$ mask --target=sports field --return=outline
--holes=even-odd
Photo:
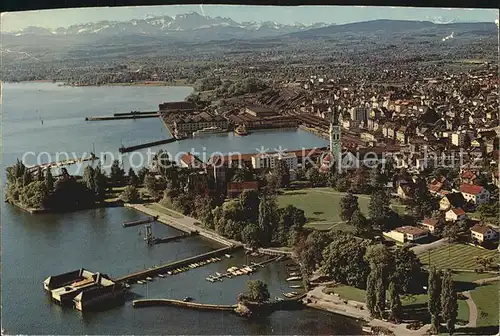
[[[494,256],[498,262],[498,255],[497,251],[486,250],[481,248],[463,244],[451,244],[450,246],[446,245],[438,249],[418,255],[423,265],[428,266],[430,261],[430,265],[440,269],[444,269],[448,268],[453,269],[460,269],[473,270],[477,268],[479,264],[475,261],[477,256]]]
[[[306,226],[320,230],[329,230],[333,228],[350,231],[352,229],[349,225],[345,224],[340,217],[340,200],[347,193],[337,192],[330,188],[308,188],[294,191],[286,191],[278,197],[279,206],[282,207],[290,204],[300,209],[304,210],[308,222]],[[368,207],[370,200],[370,195],[356,195],[358,198],[358,203],[361,211],[368,217]],[[398,212],[404,212],[404,206],[397,204],[392,204],[392,208]]]

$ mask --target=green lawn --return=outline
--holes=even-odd
[[[184,216],[183,215],[177,212],[167,208],[157,203],[153,203],[145,205],[146,207],[164,214],[175,218],[181,218]]]
[[[333,292],[334,293],[339,294],[340,298],[347,300],[351,300],[361,302],[365,302],[366,292],[366,291],[361,289],[357,289],[357,288],[345,285],[336,285],[338,286],[327,288],[325,288],[324,292],[329,293]]]
[[[476,305],[478,310],[477,327],[495,326],[499,326],[499,282],[494,282],[475,288],[471,293],[472,298]]]
[[[353,229],[348,225],[344,224],[340,217],[340,200],[346,193],[337,192],[330,188],[307,188],[299,190],[286,191],[278,197],[279,206],[291,205],[304,210],[308,222],[305,226],[320,230],[329,230],[333,228],[349,231]],[[370,197],[369,195],[357,195],[360,209],[366,216],[369,213],[368,208]],[[405,207],[398,204],[392,204],[394,210],[400,213],[404,212]]]
[[[475,259],[478,256],[494,256],[498,258],[497,252],[463,244],[452,244],[449,246],[447,245],[430,252],[430,263],[431,265],[441,269],[449,268],[454,269],[467,269],[474,270],[478,265]],[[419,255],[422,264],[428,266],[429,260],[429,252],[425,252]]]
[[[112,187],[110,191],[106,192],[105,198],[105,202],[110,203],[118,201],[121,194],[124,190],[126,187],[127,186],[124,186],[120,187]]]

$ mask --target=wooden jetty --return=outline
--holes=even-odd
[[[99,160],[99,158],[92,154],[90,156],[83,158],[70,159],[61,161],[54,162],[28,167],[28,172],[33,172],[37,171],[39,167],[44,171],[48,168],[61,167],[81,163],[88,161],[92,161]]]
[[[152,216],[145,219],[133,221],[125,222],[122,223],[122,226],[125,228],[129,227],[136,226],[153,222],[157,221],[159,216]]]
[[[222,305],[206,304],[191,302],[186,302],[178,300],[164,299],[144,299],[140,300],[133,300],[133,307],[136,308],[155,306],[160,306],[165,305],[182,307],[194,309],[205,310],[233,311],[236,309],[237,305]]]
[[[122,153],[130,152],[141,149],[171,143],[181,139],[179,139],[175,137],[171,137],[173,138],[166,139],[150,142],[128,147],[123,146],[119,148],[119,152]]]
[[[113,280],[118,283],[120,282],[124,282],[143,279],[149,276],[153,276],[160,273],[164,273],[173,269],[189,265],[189,264],[194,263],[220,255],[224,254],[239,247],[239,246],[232,246],[215,250],[192,257],[160,266],[150,269],[139,271]]]
[[[112,116],[95,116],[85,117],[85,121],[99,121],[120,120],[129,120],[138,119],[153,118],[157,118],[161,115],[157,113],[156,114],[152,114],[132,115]]]
[[[179,239],[194,236],[199,234],[199,232],[197,231],[193,231],[190,233],[184,233],[176,236],[166,237],[162,237],[154,238],[152,241],[153,244],[167,243],[172,241],[179,240]]]

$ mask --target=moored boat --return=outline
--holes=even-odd
[[[242,124],[235,128],[234,133],[239,136],[243,136],[248,135],[248,132],[245,125],[243,124]]]
[[[226,133],[227,131],[215,126],[211,126],[213,127],[207,127],[196,131],[192,133],[193,137],[199,136],[202,135],[215,134]]]

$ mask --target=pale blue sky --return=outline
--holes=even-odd
[[[498,17],[498,9],[451,9],[429,8],[393,7],[304,6],[288,7],[266,6],[218,5],[171,5],[169,6],[113,7],[66,9],[22,12],[2,13],[2,31],[15,31],[30,26],[37,26],[49,28],[65,27],[75,24],[105,20],[116,21],[124,21],[143,18],[147,15],[159,16],[164,15],[172,16],[193,11],[210,16],[218,16],[229,17],[238,22],[245,21],[274,21],[287,24],[298,22],[308,24],[316,22],[321,22],[341,24],[345,23],[378,19],[426,20],[430,17],[444,17],[458,19],[465,21],[479,21],[494,22]]]

